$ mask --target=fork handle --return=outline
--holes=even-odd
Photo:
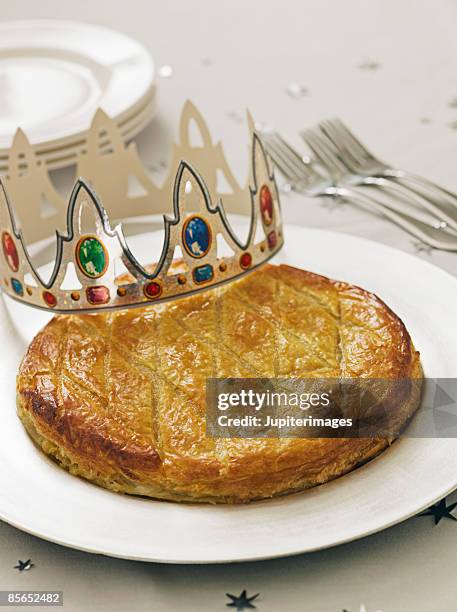
[[[443,203],[442,198],[454,208],[457,207],[457,194],[450,191],[429,180],[410,172],[393,169],[388,169],[383,171],[382,176],[392,180],[401,184],[406,184],[415,186],[426,190],[430,194],[435,193],[439,199],[440,197],[439,204]]]
[[[418,205],[436,218],[436,221],[442,224],[441,229],[447,227],[457,232],[457,200],[455,205],[449,205],[441,199],[432,198],[430,195],[425,196],[424,191],[413,188],[412,184],[400,179],[396,179],[381,177],[367,177],[362,184],[377,186],[392,194],[405,198]]]
[[[390,208],[388,204],[379,201],[372,197],[362,193],[357,188],[335,188],[333,195],[337,195],[356,203],[369,210],[378,212],[414,236],[430,246],[437,249],[457,252],[457,237],[449,234],[403,212]]]

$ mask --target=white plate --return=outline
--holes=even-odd
[[[137,113],[145,98],[155,93],[155,74],[153,62],[147,50],[137,42],[118,32],[85,23],[45,20],[0,23],[0,147],[8,149],[17,126],[23,128],[32,144],[38,148],[44,145],[58,147],[69,146],[88,127],[96,109],[100,107],[119,123]]]
[[[83,550],[132,559],[177,563],[229,562],[270,558],[320,549],[359,538],[395,524],[417,513],[457,487],[457,439],[402,439],[370,463],[337,480],[311,490],[281,498],[239,506],[188,505],[142,499],[114,494],[71,476],[56,466],[35,448],[16,417],[14,379],[18,363],[30,338],[48,315],[8,301],[8,309],[1,305],[0,356],[1,421],[0,436],[0,518],[26,531],[46,539]],[[382,297],[404,320],[422,357],[427,376],[452,377],[457,375],[457,327],[455,323],[455,305],[457,301],[457,280],[439,269],[415,257],[376,243],[347,235],[319,230],[287,227],[286,245],[279,259],[288,263],[361,285]]]

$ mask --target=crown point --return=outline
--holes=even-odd
[[[96,111],[92,120],[92,124],[96,124],[99,121],[110,121],[111,119],[109,115],[100,107],[96,109]]]
[[[201,139],[201,145],[203,148],[212,146],[212,142],[210,133],[202,115],[195,105],[189,100],[187,100],[184,105],[181,116],[180,125],[180,137],[181,145],[185,150],[186,155],[188,151],[196,146],[191,143],[189,131],[191,123],[194,122],[198,130],[198,133]]]
[[[188,98],[184,103],[183,108],[182,115],[190,110],[195,111],[197,110],[195,106],[192,101]]]
[[[75,182],[70,199],[76,199],[76,198],[80,192],[86,193],[92,200],[96,201],[97,198],[94,190],[91,184],[87,180],[80,176]]]
[[[16,146],[22,147],[26,146],[26,147],[30,146],[29,140],[28,139],[25,133],[22,128],[17,128],[13,138],[13,148]]]
[[[253,117],[249,109],[246,109],[246,113],[248,128],[251,134],[255,131],[255,122]]]

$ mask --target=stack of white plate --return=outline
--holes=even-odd
[[[23,129],[40,159],[51,169],[67,166],[74,162],[77,154],[84,146],[86,132],[97,109],[102,108],[117,124],[125,140],[129,140],[145,127],[152,117],[155,109],[156,87],[154,64],[148,51],[140,44],[121,33],[89,24],[51,20],[0,22],[0,172],[6,169],[7,152],[17,128]]]

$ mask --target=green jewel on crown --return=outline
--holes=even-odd
[[[95,237],[86,237],[81,238],[78,244],[76,250],[77,261],[82,272],[89,277],[96,278],[102,275],[105,271],[107,266],[108,260],[107,254],[105,249],[101,242]]]

